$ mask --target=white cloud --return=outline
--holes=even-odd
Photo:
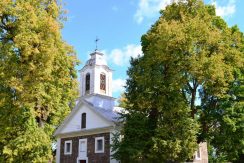
[[[158,14],[161,9],[165,9],[166,6],[171,4],[173,2],[177,2],[180,0],[139,0],[138,7],[134,16],[134,18],[139,25],[145,18],[152,18],[158,15]],[[227,2],[227,4],[225,5],[221,5],[215,1],[211,0],[212,2],[216,7],[216,14],[223,17],[228,16],[230,16],[234,14],[236,10],[236,0],[231,0],[221,1],[222,3]]]
[[[116,79],[112,81],[112,88],[114,94],[116,92],[120,92],[124,91],[125,88],[124,87],[126,83],[126,80],[122,79]]]
[[[139,2],[137,10],[134,16],[135,19],[138,24],[140,24],[144,19],[145,18],[151,18],[157,16],[157,15],[161,9],[165,9],[166,6],[170,4],[174,1],[176,2],[179,0],[139,0]]]
[[[130,57],[132,57],[134,58],[138,56],[138,55],[142,55],[141,46],[139,45],[130,44],[126,46],[121,49],[114,49],[110,51],[112,52],[107,53],[106,57],[105,55],[107,61],[110,62],[114,63],[116,65],[121,66],[128,65],[129,63]]]
[[[223,6],[220,5],[216,2],[211,3],[214,5],[215,5],[216,9],[216,15],[224,17],[233,15],[235,13],[236,9],[236,0],[228,0],[228,1],[227,5],[223,5]]]

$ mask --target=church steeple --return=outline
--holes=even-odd
[[[84,67],[80,70],[80,92],[81,96],[83,96],[93,94],[99,94],[108,96],[112,96],[112,70],[108,67],[103,53],[100,52],[96,50],[92,53],[90,54],[90,58],[86,63]]]

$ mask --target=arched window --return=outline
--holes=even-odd
[[[86,113],[82,113],[81,118],[81,128],[86,128]]]
[[[90,74],[88,72],[86,75],[85,86],[85,90],[88,91],[90,90]]]
[[[106,75],[104,74],[100,74],[100,90],[104,91],[105,94],[106,91]]]

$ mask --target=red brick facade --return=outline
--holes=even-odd
[[[60,163],[77,163],[78,152],[79,146],[79,139],[87,139],[87,151],[88,163],[109,163],[110,161],[110,133],[101,133],[103,134],[99,134],[83,136],[65,138],[61,138],[60,160]],[[98,137],[104,137],[104,153],[95,153],[95,138]],[[65,141],[69,141],[67,140],[72,140],[72,154],[68,155],[64,155],[64,147]]]

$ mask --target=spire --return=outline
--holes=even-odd
[[[99,40],[100,40],[97,36],[95,40],[96,45],[95,52],[98,50],[97,45]]]

